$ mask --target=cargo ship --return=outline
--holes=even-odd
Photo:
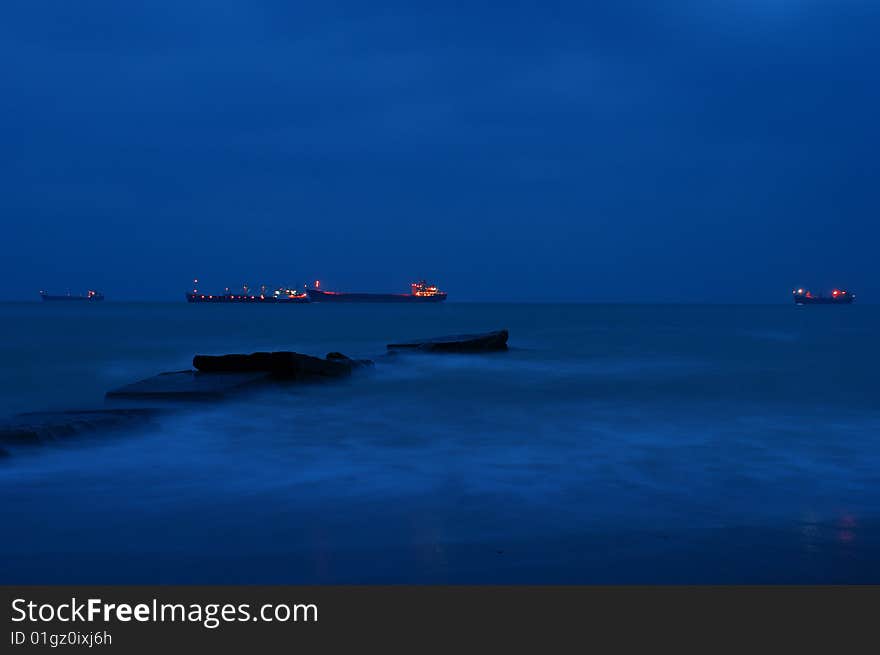
[[[845,290],[835,289],[827,296],[818,296],[814,295],[808,290],[801,288],[792,291],[795,305],[830,304],[850,304],[855,300],[855,295]]]
[[[69,301],[92,302],[104,301],[104,294],[93,290],[88,290],[85,295],[80,294],[74,295],[68,291],[66,295],[53,295],[41,290],[40,295],[43,301]]]
[[[223,293],[218,294],[199,292],[197,278],[194,282],[192,291],[186,293],[187,302],[194,303],[257,303],[298,304],[311,302],[305,291],[282,287],[268,293],[265,285],[261,286],[259,293],[253,293],[247,284],[243,285],[241,293],[232,293],[228,287]]]
[[[447,293],[439,290],[437,286],[429,284],[424,281],[415,282],[411,284],[411,290],[409,294],[401,293],[362,293],[320,290],[320,281],[316,281],[314,287],[307,289],[308,298],[312,302],[380,303],[433,303],[445,301],[447,297]]]

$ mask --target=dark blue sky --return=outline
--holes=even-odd
[[[448,2],[297,3],[154,0],[150,2],[5,0],[0,11],[0,110],[3,297],[35,300],[37,290],[101,288],[111,297],[178,299],[196,274],[212,290],[247,281],[297,284],[320,277],[327,286],[350,290],[405,290],[413,277],[428,277],[450,291],[450,299],[694,300],[787,301],[791,285],[850,285],[865,301],[880,298],[878,147],[880,143],[880,4],[851,0],[718,0],[500,3]]]

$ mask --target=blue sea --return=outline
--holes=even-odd
[[[188,368],[193,354],[285,349],[319,355],[332,351],[377,359],[374,369],[336,384],[282,388],[218,403],[185,406],[150,425],[77,435],[42,446],[13,448],[0,462],[0,583],[880,583],[880,404],[878,398],[880,307],[514,304],[221,306],[106,302],[100,305],[0,304],[0,412],[5,422],[19,412],[102,407],[105,390],[160,372]],[[380,356],[392,340],[498,329],[510,329],[510,352],[493,354]]]

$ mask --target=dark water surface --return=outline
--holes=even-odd
[[[435,306],[207,306],[108,303],[91,306],[0,304],[0,413],[101,406],[104,390],[160,371],[186,368],[193,354],[285,348],[320,355],[335,349],[357,357],[377,355],[394,339],[509,327],[511,352],[484,356],[405,356],[378,361],[374,372],[336,384],[289,389],[174,413],[148,429],[80,437],[41,448],[17,449],[0,462],[0,583],[406,583],[681,583],[880,582],[880,407],[878,401],[880,307],[537,305],[446,304]]]

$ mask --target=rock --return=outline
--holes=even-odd
[[[343,377],[349,375],[352,369],[362,364],[339,353],[331,353],[326,359],[285,351],[279,352],[258,352],[250,354],[233,354],[217,356],[196,355],[193,360],[193,366],[201,372],[219,373],[266,372],[276,378],[300,380]]]
[[[326,360],[339,360],[349,362],[352,367],[365,367],[374,366],[374,361],[367,359],[353,359],[339,352],[331,352],[326,355]]]
[[[508,330],[503,330],[477,334],[454,335],[392,344],[388,344],[387,348],[392,351],[411,350],[427,352],[467,353],[500,351],[507,350]]]
[[[195,401],[220,399],[231,393],[254,387],[267,382],[271,375],[265,372],[226,374],[203,373],[196,371],[189,370],[185,371],[163,373],[107,392],[105,396],[109,399],[146,399]]]
[[[196,355],[193,359],[193,365],[197,370],[164,373],[106,392],[107,399],[149,399],[186,401],[215,400],[273,383],[293,381],[304,382],[325,380],[351,375],[352,369],[373,364],[368,360],[354,360],[338,353],[332,353],[325,359],[282,350],[281,352],[260,352],[249,354],[232,354],[216,356]]]
[[[153,408],[130,408],[126,409],[106,409],[24,413],[16,416],[11,423],[0,427],[0,443],[7,445],[33,445],[86,433],[133,427],[138,427],[152,423],[157,415],[164,410]]]

